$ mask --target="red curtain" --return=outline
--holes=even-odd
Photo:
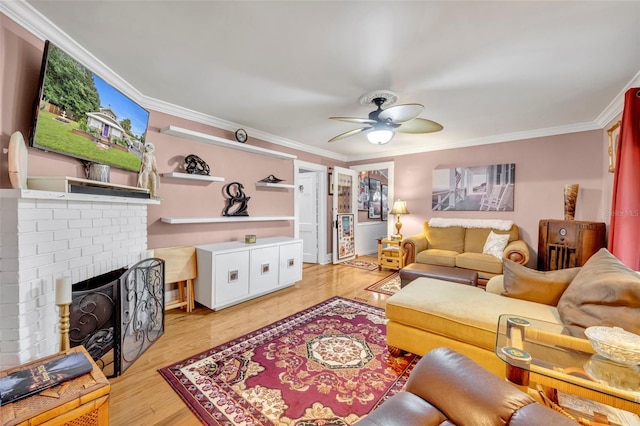
[[[613,254],[631,269],[640,270],[640,88],[633,88],[626,91],[617,150],[609,234],[608,249]]]

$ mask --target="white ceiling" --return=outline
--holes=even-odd
[[[65,47],[76,43],[83,49],[134,88],[143,106],[197,119],[230,130],[243,126],[251,136],[293,146],[301,144],[308,150],[346,161],[602,128],[621,111],[623,91],[640,80],[640,1],[467,1],[152,1],[113,1],[31,0],[9,8],[35,22],[49,20],[56,31],[39,28],[40,36]],[[420,116],[443,124],[442,132],[423,135],[398,134],[387,146],[370,145],[363,134],[329,144],[329,138],[360,126],[327,119],[331,116],[365,117],[374,107],[359,105],[358,100],[366,92],[386,88],[399,94],[398,103],[420,103],[426,107]],[[42,20],[29,5],[47,18]]]

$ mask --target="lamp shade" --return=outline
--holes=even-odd
[[[391,141],[394,135],[394,131],[387,129],[375,129],[367,133],[367,138],[371,143],[381,145],[385,144]]]
[[[409,212],[407,208],[406,201],[404,201],[397,199],[394,203],[392,208],[390,212],[392,214],[397,214],[395,215],[402,214],[409,214]]]

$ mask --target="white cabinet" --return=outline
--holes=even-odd
[[[256,243],[250,244],[237,241],[196,246],[198,275],[195,281],[195,300],[208,308],[216,310],[289,286],[302,279],[302,241],[285,237],[259,238]]]
[[[302,279],[302,240],[298,240],[289,244],[284,244],[280,245],[279,268],[279,284],[282,286],[294,283]]]

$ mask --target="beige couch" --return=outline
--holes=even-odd
[[[498,319],[501,314],[513,314],[564,325],[566,331],[578,337],[586,327],[593,325],[618,326],[640,335],[640,276],[626,267],[605,249],[601,249],[583,267],[547,272],[535,271],[513,262],[505,261],[505,274],[491,279],[485,290],[477,287],[429,278],[419,278],[413,281],[389,298],[386,305],[387,329],[387,342],[393,354],[405,351],[421,355],[439,347],[446,347],[464,354],[495,374],[504,376],[504,364],[494,353]]]
[[[519,238],[519,228],[507,221],[464,220],[436,218],[424,223],[424,232],[403,239],[402,244],[405,255],[405,265],[416,262],[426,264],[461,268],[478,271],[478,284],[484,285],[493,276],[502,274],[503,268],[503,259],[508,259],[524,265],[529,261],[530,253],[526,243]],[[483,252],[488,237],[492,231],[496,234],[509,234],[508,242],[502,253],[500,258]],[[494,223],[501,225],[499,229],[490,225]]]

